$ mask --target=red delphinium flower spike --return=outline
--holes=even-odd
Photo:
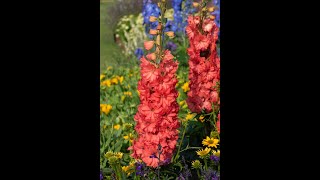
[[[217,53],[216,46],[216,42],[218,38],[218,32],[219,30],[214,21],[210,19],[204,19],[202,24],[199,26],[200,20],[200,16],[189,16],[188,19],[189,24],[186,28],[187,35],[189,39],[190,46],[187,50],[189,57],[189,75],[190,85],[189,83],[190,91],[188,92],[188,96],[187,103],[189,108],[192,112],[199,113],[204,110],[207,113],[212,112],[212,104],[217,108],[219,104],[219,97],[218,90],[216,86],[220,79],[220,59]],[[201,32],[199,27],[202,27]]]

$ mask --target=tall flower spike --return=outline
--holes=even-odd
[[[176,100],[178,95],[178,93],[175,87],[177,82],[176,73],[178,66],[178,61],[173,61],[174,57],[169,50],[165,50],[161,47],[163,39],[163,26],[159,30],[159,36],[157,43],[145,42],[145,49],[152,49],[149,47],[156,45],[156,53],[152,52],[145,57],[142,57],[140,65],[141,71],[141,78],[138,83],[138,91],[140,95],[140,104],[138,107],[138,111],[134,117],[136,124],[135,129],[139,137],[133,141],[132,145],[129,149],[133,150],[132,157],[143,160],[147,166],[156,167],[167,164],[172,157],[178,138],[178,133],[177,129],[179,128],[178,114],[179,106]],[[165,11],[165,2],[161,1],[160,8],[162,15]],[[164,23],[164,18],[159,16],[158,20]],[[157,58],[160,62],[151,61]],[[159,151],[158,147],[161,147],[161,151]]]
[[[213,111],[212,106],[214,103],[214,107],[218,109],[219,105],[219,95],[217,86],[220,80],[220,59],[217,52],[216,42],[218,38],[218,33],[219,29],[214,21],[208,18],[201,17],[197,16],[188,16],[188,25],[186,29],[190,44],[190,46],[187,50],[189,57],[189,75],[190,85],[189,83],[190,90],[187,95],[188,95],[187,104],[191,111],[197,113],[201,113],[203,110],[208,113]]]

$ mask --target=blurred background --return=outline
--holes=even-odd
[[[143,50],[143,41],[149,39],[149,27],[153,28],[158,24],[149,22],[150,15],[158,17],[159,11],[157,4],[158,0],[100,0],[100,72],[110,66],[114,66],[131,67],[139,64],[139,60],[144,53]],[[166,24],[165,31],[173,31],[175,34],[175,38],[167,41],[166,46],[179,61],[179,67],[187,67],[187,55],[186,50],[188,46],[188,41],[185,34],[185,28],[187,24],[187,16],[193,13],[194,9],[192,5],[193,2],[197,2],[197,0],[167,0],[167,10],[165,16],[168,20]],[[221,2],[217,0],[209,1],[209,6],[215,4],[216,7]],[[218,8],[215,12],[216,19],[219,19],[220,11]]]

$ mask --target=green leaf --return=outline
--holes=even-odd
[[[179,162],[175,163],[174,166],[176,166],[180,167],[180,172],[183,168],[183,167],[181,163]],[[177,158],[179,158],[178,156]]]

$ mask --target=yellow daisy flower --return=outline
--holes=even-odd
[[[122,76],[117,76],[117,79],[120,81],[121,85],[124,79],[124,77]]]
[[[108,158],[115,155],[114,154],[112,151],[109,151],[105,153],[105,157]]]
[[[118,84],[118,79],[116,78],[112,78],[111,81],[112,84]]]
[[[124,136],[124,139],[129,140],[131,143],[134,139],[134,137],[131,132],[129,135]]]
[[[199,118],[200,121],[203,122],[204,122],[204,116],[202,114]]]
[[[198,155],[202,158],[206,157],[209,153],[211,150],[211,148],[209,148],[205,147],[207,148],[196,151],[197,155]]]
[[[101,81],[101,85],[107,86],[110,87],[112,83],[111,84],[111,80],[108,79],[106,80],[102,82]]]
[[[187,121],[193,119],[196,114],[191,114],[189,112],[186,116],[186,119]]]
[[[107,116],[109,114],[112,108],[112,106],[108,104],[100,104],[100,108],[101,112],[105,113]]]
[[[219,142],[219,140],[218,139],[210,138],[207,136],[206,139],[203,140],[202,143],[204,146],[213,147],[217,148],[217,146]]]
[[[119,159],[121,159],[123,157],[123,153],[121,152],[117,152],[113,154],[115,155],[114,156],[118,158]]]
[[[132,97],[132,94],[129,90],[128,92],[124,92],[124,95],[131,97]]]
[[[201,168],[201,164],[202,165],[200,161],[198,160],[196,160],[192,162],[192,168],[197,169]]]
[[[119,130],[121,126],[118,124],[116,125],[114,125],[114,129]]]
[[[183,91],[186,92],[190,90],[189,86],[189,82],[188,82],[184,83],[184,85],[182,87]]]
[[[182,101],[181,102],[180,100],[179,105],[182,106],[187,102],[184,100]]]
[[[100,77],[100,82],[104,77],[105,79],[105,75],[101,74]]]
[[[212,150],[212,154],[218,157],[220,157],[220,150],[214,151],[216,150]]]

